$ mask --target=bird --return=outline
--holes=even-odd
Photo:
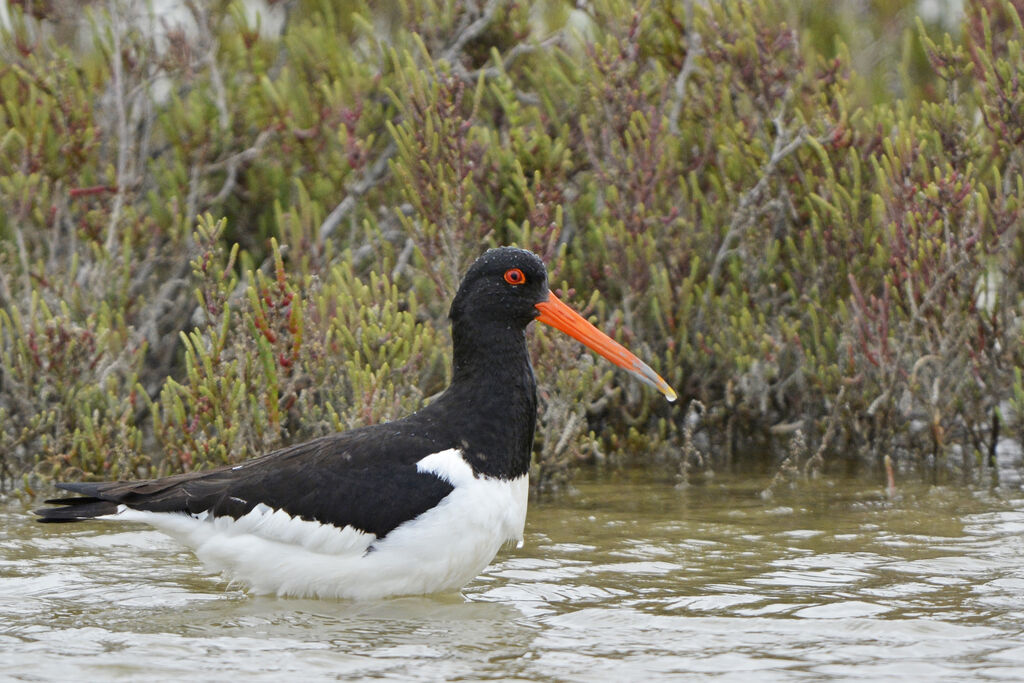
[[[34,511],[40,522],[71,522],[94,519],[147,523],[191,548],[202,564],[252,593],[311,598],[363,600],[458,591],[484,570],[507,542],[522,545],[528,497],[528,478],[537,412],[536,381],[527,346],[526,328],[534,319],[566,333],[674,401],[677,394],[654,370],[555,296],[548,288],[546,265],[535,253],[512,246],[487,250],[468,268],[451,304],[452,374],[449,386],[428,405],[402,419],[359,427],[283,448],[234,465],[140,481],[66,482],[56,486],[76,495],[45,500],[49,506]]]

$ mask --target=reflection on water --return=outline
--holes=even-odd
[[[0,676],[26,680],[174,678],[222,679],[230,675],[277,680],[289,675],[317,678],[393,677],[402,679],[517,678],[536,680],[636,680],[643,677],[712,674],[726,679],[791,680],[829,676],[914,679],[1017,678],[1024,663],[1024,497],[931,488],[908,491],[892,503],[878,490],[834,482],[763,500],[756,494],[765,482],[715,481],[680,492],[666,481],[581,482],[575,495],[532,505],[523,549],[510,548],[460,596],[405,598],[365,603],[251,597],[207,574],[193,557],[168,538],[146,528],[97,523],[63,526],[33,524],[21,507],[0,510]]]

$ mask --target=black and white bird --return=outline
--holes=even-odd
[[[436,400],[414,414],[392,422],[363,427],[287,447],[237,465],[144,481],[58,484],[78,496],[45,501],[59,506],[36,510],[42,522],[69,522],[95,518],[147,523],[190,546],[205,565],[256,592],[301,597],[368,599],[397,595],[457,591],[490,563],[504,543],[522,541],[527,506],[528,476],[536,417],[536,386],[524,330],[535,319],[569,334],[675,401],[676,393],[649,367],[554,296],[548,289],[546,269],[540,258],[526,250],[504,247],[487,251],[468,270],[452,303],[453,382]]]

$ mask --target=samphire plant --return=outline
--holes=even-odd
[[[239,2],[187,3],[161,22],[117,0],[90,9],[33,16],[16,4],[0,40],[0,463],[4,486],[31,491],[54,478],[130,478],[231,463],[320,433],[393,418],[424,404],[448,382],[446,309],[463,269],[487,246],[514,243],[536,250],[549,263],[552,285],[641,355],[680,391],[683,407],[671,408],[564,340],[536,331],[530,335],[541,391],[534,485],[557,490],[581,464],[660,463],[676,469],[757,468],[779,461],[798,472],[876,471],[887,458],[901,471],[983,478],[992,475],[1001,439],[1023,437],[1021,227],[1024,192],[1024,32],[1019,1],[967,0],[961,19],[943,24],[913,18],[916,2],[893,0],[859,16],[842,2],[542,2],[412,0],[400,3],[301,1],[275,3],[258,16]]]

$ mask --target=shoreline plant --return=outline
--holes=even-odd
[[[676,409],[604,368],[570,343],[533,330],[530,341],[541,386],[534,491],[559,490],[578,467],[646,464],[677,470],[786,470],[885,477],[890,463],[901,476],[986,483],[996,475],[1000,444],[1024,441],[1024,302],[1021,272],[1024,187],[1024,4],[1009,0],[965,0],[960,21],[922,20],[910,0],[879,3],[871,16],[853,15],[843,2],[789,3],[773,0],[523,3],[499,0],[383,3],[292,0],[254,16],[248,2],[187,3],[159,21],[130,1],[97,2],[67,41],[66,11],[38,17],[13,4],[0,47],[0,488],[31,492],[61,478],[134,478],[231,463],[328,431],[389,419],[424,405],[448,383],[447,307],[464,267],[488,246],[513,243],[535,250],[550,264],[551,285],[654,366],[684,399]]]

